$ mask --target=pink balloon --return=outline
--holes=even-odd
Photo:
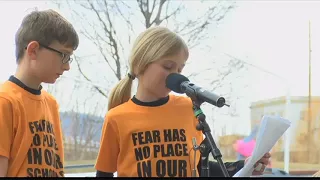
[[[243,140],[237,140],[236,144],[235,145],[235,150],[242,155],[246,157],[248,157],[252,155],[253,150],[256,143],[255,140],[252,140],[248,142],[244,142]]]

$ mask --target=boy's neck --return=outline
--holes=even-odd
[[[38,90],[40,88],[41,82],[37,80],[36,79],[36,78],[26,71],[22,67],[18,65],[16,72],[14,75],[17,79],[18,79],[24,84],[28,87],[34,89]]]

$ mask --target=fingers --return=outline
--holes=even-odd
[[[271,156],[271,154],[270,153],[266,153],[257,163],[258,164],[259,163],[263,163],[261,164],[267,165],[269,163],[269,159]]]
[[[271,156],[271,154],[269,152],[267,153],[262,157],[266,158],[270,158]]]
[[[267,165],[269,161],[269,158],[264,158],[260,159],[257,163],[261,163],[265,165]]]
[[[270,153],[266,153],[254,166],[253,176],[254,175],[262,175],[265,169],[267,164],[269,163],[269,159],[271,156],[271,154]]]
[[[262,175],[265,170],[267,165],[268,165],[269,161],[269,159],[271,156],[271,154],[270,153],[266,153],[258,162],[254,164],[254,170],[252,174],[253,175]],[[249,160],[249,158],[251,158],[251,157],[248,158],[247,157],[246,161]]]
[[[252,175],[257,176],[258,175],[262,175],[266,167],[264,164],[260,163],[256,164],[256,167],[255,167],[253,172]]]
[[[264,168],[259,171],[254,170],[252,173],[253,176],[256,176],[263,175],[264,171]]]
[[[256,171],[263,172],[265,169],[265,165],[261,163],[258,163],[254,169]]]

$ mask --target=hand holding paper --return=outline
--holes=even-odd
[[[269,152],[279,139],[285,132],[290,126],[291,122],[288,120],[280,117],[274,116],[269,116],[265,115],[262,119],[257,135],[255,148],[254,149],[252,155],[246,163],[244,167],[233,176],[236,177],[250,177],[252,174],[254,170],[254,164],[258,161],[268,152]]]

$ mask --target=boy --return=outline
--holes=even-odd
[[[0,143],[0,177],[27,177],[60,177],[64,176],[64,161],[62,135],[57,101],[50,95],[46,91],[42,90],[41,83],[54,83],[59,76],[70,69],[71,57],[72,53],[78,46],[79,41],[77,33],[71,24],[59,14],[52,10],[46,10],[44,11],[33,11],[24,18],[21,25],[15,35],[16,55],[17,69],[15,75],[1,85],[0,92],[0,134],[1,138]]]

